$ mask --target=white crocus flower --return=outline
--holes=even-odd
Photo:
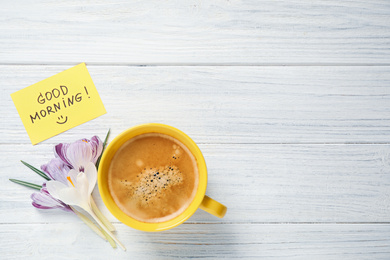
[[[77,206],[83,209],[90,214],[93,218],[110,237],[124,250],[127,250],[124,246],[107,228],[94,213],[91,207],[91,194],[96,184],[97,178],[97,171],[94,163],[90,162],[84,166],[83,172],[75,169],[71,169],[68,174],[67,178],[68,182],[65,184],[61,182],[53,180],[47,182],[46,185],[48,192],[55,198],[71,206]]]

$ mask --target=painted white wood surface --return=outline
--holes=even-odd
[[[390,1],[135,1],[114,2],[101,0],[93,2],[79,1],[10,1],[0,3],[0,79],[2,93],[0,100],[0,158],[2,177],[0,181],[0,259],[170,259],[174,258],[331,259],[390,259]],[[32,207],[29,197],[32,191],[9,182],[8,177],[38,183],[42,180],[18,161],[22,159],[38,167],[52,158],[52,145],[61,142],[69,142],[96,134],[103,137],[110,127],[113,137],[130,126],[148,122],[159,122],[176,126],[191,136],[199,145],[205,156],[209,172],[208,195],[227,205],[229,209],[225,219],[217,219],[199,210],[183,225],[162,233],[145,233],[134,230],[118,222],[105,208],[96,189],[94,195],[98,205],[118,229],[117,235],[129,251],[114,250],[74,216],[60,211],[41,211]],[[29,141],[9,94],[84,61],[105,104],[107,114],[34,146]]]
[[[55,64],[82,61],[101,64],[223,64],[300,64],[309,63],[322,64],[331,63],[364,64],[368,63],[389,64],[390,52],[390,2],[386,0],[346,1],[299,1],[295,0],[273,1],[252,1],[228,0],[206,1],[196,0],[174,1],[81,1],[77,0],[49,2],[45,1],[26,0],[24,1],[2,1],[0,11],[0,29],[2,36],[0,43],[0,60],[8,64]]]
[[[96,66],[90,65],[88,69],[102,98],[108,113],[89,124],[84,125],[85,132],[98,131],[104,135],[108,128],[112,128],[113,137],[134,124],[153,122],[163,122],[176,126],[190,135],[197,143],[390,143],[390,66],[305,66],[301,67],[281,66],[264,67],[260,66],[233,66],[219,67],[205,66],[145,67],[123,66]],[[8,123],[0,126],[0,131],[9,132],[9,125],[16,127],[19,142],[30,143],[19,117],[15,117],[16,110],[8,94],[55,74],[69,67],[65,65],[59,66],[23,66],[0,66],[0,76],[3,80],[2,88],[7,92],[2,98],[2,106],[13,113],[3,113],[3,117]],[[70,141],[79,138],[70,133],[80,133],[75,130],[45,142],[54,144],[66,140]],[[15,139],[7,139],[0,142],[12,143]]]
[[[220,225],[184,224],[174,229],[164,232],[150,234],[123,228],[119,225],[114,226],[119,229],[118,238],[128,246],[128,251],[114,250],[98,236],[85,237],[90,231],[85,225],[78,223],[65,223],[60,225],[48,224],[32,224],[28,226],[21,224],[9,225],[2,227],[2,233],[7,235],[9,239],[4,239],[1,246],[8,249],[1,256],[7,259],[11,258],[29,259],[33,258],[60,259],[167,259],[187,258],[214,259],[224,258],[247,259],[351,259],[388,259],[390,239],[388,235],[390,231],[390,224],[355,224],[351,225],[305,224],[226,224]],[[45,243],[36,239],[38,233],[50,243]]]
[[[206,159],[209,175],[208,195],[226,204],[229,208],[229,212],[223,220],[215,218],[202,211],[197,212],[188,222],[192,223],[250,223],[299,222],[353,223],[360,222],[388,222],[390,214],[390,177],[390,145],[290,145],[228,144],[201,144],[200,146]],[[70,218],[63,214],[53,211],[49,213],[30,208],[31,202],[28,198],[31,190],[8,183],[8,178],[3,178],[0,183],[3,188],[0,192],[2,198],[9,198],[0,205],[0,210],[3,220],[23,224],[27,218],[31,223],[51,222],[61,222]],[[16,147],[12,145],[2,145],[1,155],[9,159],[3,163],[3,171],[13,178],[24,179],[37,184],[43,180],[19,162],[20,158],[29,162],[36,162],[38,167],[40,161],[47,162],[52,156],[52,145],[40,145],[40,148],[21,144]],[[97,201],[101,200],[96,187],[94,195]],[[105,213],[110,215],[104,206],[100,203]],[[11,213],[8,208],[14,208]]]

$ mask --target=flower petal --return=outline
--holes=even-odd
[[[77,176],[79,173],[80,172],[74,169],[71,169],[68,173],[68,175],[70,178],[73,184],[73,185],[70,183],[69,183],[68,179],[67,182],[68,186],[72,186],[74,185],[76,188],[77,182]]]
[[[90,199],[89,184],[88,179],[85,173],[84,172],[80,172],[77,177],[77,189],[79,193],[79,196],[83,198],[84,201],[88,202],[88,206],[90,203]]]
[[[47,181],[46,185],[48,192],[55,198],[69,205],[73,205],[78,206],[84,209],[90,209],[89,202],[90,198],[90,194],[88,194],[88,181],[84,173],[80,172],[76,179],[75,187],[66,185],[60,182],[56,181]]]
[[[67,157],[66,156],[66,152],[70,144],[64,143],[60,143],[54,147],[54,151],[55,157],[59,158],[60,159],[67,165],[70,167],[71,167],[71,165]]]
[[[37,208],[42,209],[54,209],[58,208],[67,211],[71,212],[72,211],[70,207],[64,203],[52,197],[49,193],[46,188],[42,188],[40,192],[33,193],[31,196],[32,201],[33,199],[32,205]]]
[[[97,160],[101,154],[103,149],[103,144],[99,137],[97,136],[93,136],[90,141],[89,143],[91,147],[92,151],[92,161],[95,165]]]
[[[98,136],[93,136],[90,140],[86,139],[82,139],[70,144],[65,143],[61,143],[55,146],[54,152],[56,157],[60,159],[67,165],[71,168],[75,168],[76,170],[83,171],[85,166],[88,162],[92,162],[95,164],[102,152],[103,148],[103,144]]]
[[[47,190],[50,194],[53,197],[57,199],[61,200],[67,204],[70,204],[68,203],[67,203],[61,199],[59,194],[58,191],[62,189],[68,188],[69,187],[65,184],[58,181],[48,181],[47,183],[46,181],[46,186]]]
[[[60,200],[69,205],[74,205],[82,207],[84,207],[83,199],[80,195],[77,189],[73,187],[68,187],[57,191]]]
[[[63,162],[60,158],[55,158],[50,161],[50,162],[46,164],[41,166],[41,168],[52,180],[56,180],[65,183],[67,182],[66,177],[67,176],[70,169],[68,165]]]
[[[74,168],[79,171],[83,171],[85,166],[92,160],[92,153],[91,148],[87,143],[83,142],[75,142],[69,146],[66,152],[66,157],[69,162],[73,167]]]
[[[94,163],[90,162],[86,167],[84,172],[88,181],[89,186],[88,190],[89,194],[91,194],[96,184],[97,178],[97,171],[96,167]]]

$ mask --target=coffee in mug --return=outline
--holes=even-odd
[[[114,201],[123,212],[129,216],[139,221],[144,222],[155,223],[167,221],[180,215],[190,204],[194,198],[198,187],[199,177],[196,159],[189,149],[178,140],[173,137],[159,133],[146,133],[137,136],[129,140],[120,147],[113,157],[108,172],[108,185],[109,191]]]
[[[198,208],[220,218],[224,217],[227,207],[206,195],[207,181],[207,169],[205,160],[199,148],[193,140],[180,130],[168,125],[152,123],[132,127],[119,134],[108,146],[102,156],[98,170],[98,183],[100,194],[104,203],[113,215],[124,224],[139,230],[153,232],[167,230],[179,225],[192,216]]]

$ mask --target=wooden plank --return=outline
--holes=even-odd
[[[175,126],[188,134],[198,143],[390,143],[390,66],[332,67],[323,66],[295,67],[169,67],[87,66],[107,109],[107,114],[47,141],[48,144],[74,140],[81,135],[98,134],[102,136],[111,128],[113,137],[131,126],[143,123],[158,122]],[[1,143],[30,143],[9,94],[57,73],[69,67],[65,66],[0,66],[0,76],[4,95],[0,97],[2,112],[0,130],[2,137]]]
[[[125,252],[119,249],[114,250],[82,223],[59,223],[57,224],[33,224],[28,226],[21,224],[11,225],[3,224],[0,228],[0,251],[5,259],[26,259],[57,258],[61,256],[72,259],[80,257],[80,253],[90,259],[103,259],[107,257],[118,259],[129,259],[129,257],[139,259],[152,259],[195,258],[215,259],[219,258],[270,259],[280,258],[287,259],[373,259],[388,259],[390,252],[390,224],[362,225],[309,225],[305,224],[291,225],[227,224],[220,225],[204,224],[185,224],[165,232],[153,233],[140,232],[120,225],[116,225],[118,239],[129,249]]]
[[[225,204],[229,209],[225,219],[219,219],[199,210],[189,219],[189,223],[237,223],[324,222],[328,223],[351,222],[390,222],[390,145],[268,145],[246,144],[200,144],[208,166],[209,177],[207,194]],[[33,190],[9,182],[8,178],[20,179],[36,183],[42,182],[42,178],[22,165],[18,160],[22,159],[38,167],[52,158],[52,145],[42,145],[35,147],[28,145],[4,145],[0,145],[0,158],[7,158],[2,160],[2,170],[4,178],[0,179],[0,212],[3,223],[33,223],[71,221],[77,221],[75,217],[60,211],[44,211],[33,208],[29,197]],[[94,195],[100,208],[112,221],[116,222],[102,203],[96,188]]]
[[[285,0],[281,1],[214,1],[210,2],[188,1],[144,1],[100,2],[58,1],[54,2],[25,0],[21,2],[5,1],[0,6],[0,29],[1,33],[0,50],[0,62],[4,64],[60,64],[84,61],[97,64],[270,64],[342,64],[361,63],[388,64],[390,56],[390,4],[387,0],[365,1],[315,1],[305,2]]]

